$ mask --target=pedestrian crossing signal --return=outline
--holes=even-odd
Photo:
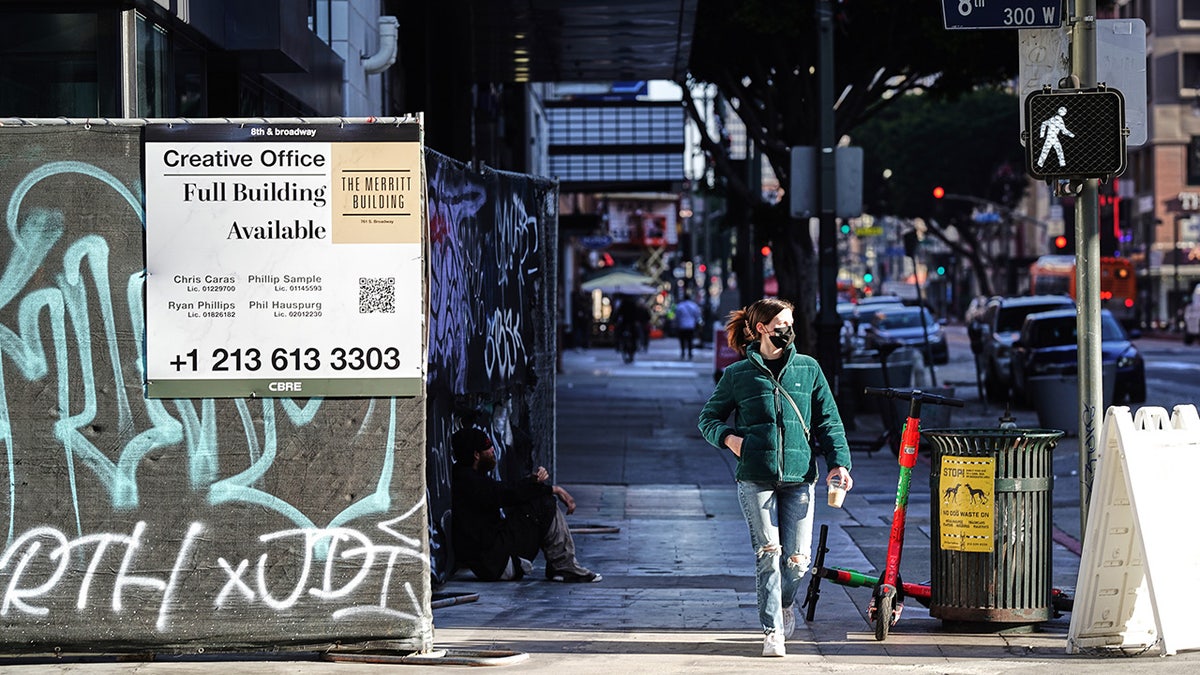
[[[1124,124],[1124,98],[1116,89],[1099,89],[1044,91],[1030,93],[1024,101],[1026,128],[1024,132],[1028,173],[1038,180],[1097,178],[1105,179],[1123,173],[1126,162],[1126,136],[1128,132]]]

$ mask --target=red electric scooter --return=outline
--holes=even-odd
[[[876,640],[883,641],[900,616],[903,600],[908,594],[927,606],[929,601],[929,586],[901,583],[899,572],[912,470],[915,465],[920,441],[920,413],[923,404],[931,404],[964,407],[965,401],[915,390],[866,387],[865,394],[910,401],[909,412],[900,439],[898,457],[900,470],[885,567],[881,576],[877,579],[858,572],[824,566],[824,561],[827,527],[822,525],[814,570],[803,606],[807,608],[806,620],[812,621],[819,596],[820,579],[825,578],[839,584],[854,587],[873,585],[874,591],[868,613],[868,620],[874,624]]]

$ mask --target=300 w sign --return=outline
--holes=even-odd
[[[943,0],[944,25],[948,29],[1009,29],[1052,28],[1059,27],[1062,23],[1061,0],[958,0]]]

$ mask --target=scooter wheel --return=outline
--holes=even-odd
[[[875,624],[875,637],[877,641],[882,641],[886,640],[892,620],[892,612],[895,599],[895,591],[888,590],[881,593],[876,599]]]

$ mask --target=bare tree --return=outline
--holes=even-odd
[[[689,76],[681,82],[689,114],[701,132],[701,144],[724,189],[737,194],[747,204],[763,237],[772,244],[780,295],[797,304],[801,343],[811,350],[816,339],[810,323],[817,298],[814,243],[808,229],[791,220],[787,201],[772,205],[734,169],[727,147],[703,123],[709,116],[690,92],[697,83],[712,83],[744,124],[749,139],[766,159],[783,186],[789,185],[791,147],[817,144],[819,126],[815,0],[699,0]],[[1016,71],[1016,35],[1008,31],[971,31],[972,36],[945,30],[936,9],[893,0],[856,0],[851,3],[835,3],[835,90],[838,94],[834,133],[839,138],[908,93],[920,90],[934,97],[954,95],[981,84],[1009,79]]]

